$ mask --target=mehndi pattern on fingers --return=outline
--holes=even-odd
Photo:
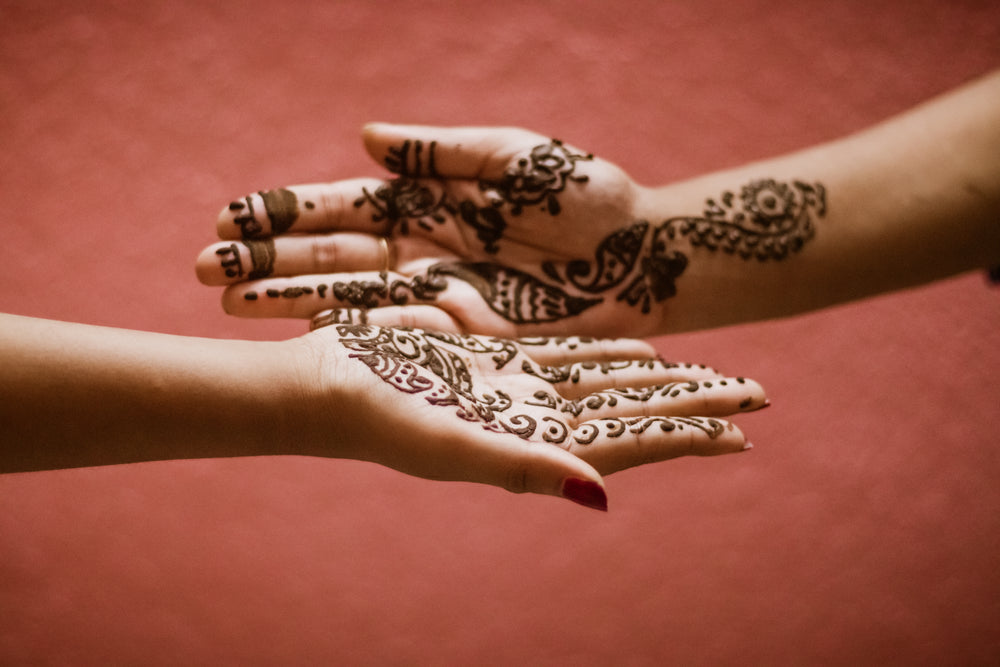
[[[508,224],[501,209],[506,205],[514,216],[521,215],[526,206],[536,206],[554,216],[559,214],[562,208],[557,195],[564,191],[568,182],[586,183],[590,177],[576,173],[576,162],[593,160],[593,156],[573,153],[557,139],[533,147],[528,156],[520,159],[497,180],[481,179],[478,187],[491,198],[487,206],[481,206],[470,200],[453,201],[443,193],[439,197],[426,185],[413,179],[420,178],[441,179],[436,167],[437,142],[431,141],[427,148],[425,161],[423,141],[406,139],[398,146],[389,146],[384,162],[389,170],[401,175],[371,191],[362,187],[362,194],[353,203],[358,209],[367,203],[375,209],[371,220],[376,223],[388,221],[390,234],[397,229],[402,236],[408,234],[411,220],[427,232],[446,220],[445,213],[455,216],[474,230],[486,253],[496,254]]]
[[[292,191],[286,188],[279,188],[256,193],[262,200],[265,213],[270,223],[270,231],[268,235],[277,235],[288,231],[297,220],[300,214],[297,195]],[[247,239],[257,238],[264,235],[263,225],[257,219],[254,204],[254,195],[248,195],[241,200],[235,200],[229,204],[228,209],[234,213],[233,223],[240,227],[242,238]],[[305,201],[304,206],[308,209],[314,208],[315,204],[310,201]]]
[[[687,428],[699,430],[712,439],[717,438],[732,426],[718,419],[699,417],[671,417],[652,416],[648,417],[604,418],[599,420],[588,422],[576,428],[573,433],[573,440],[580,445],[590,445],[601,435],[608,438],[618,438],[626,433],[641,434],[655,425],[663,432],[683,431]]]
[[[229,246],[220,248],[215,251],[220,261],[220,267],[228,278],[243,278],[245,274],[247,279],[254,280],[268,277],[274,272],[275,248],[273,239],[268,238],[261,240],[255,240],[247,239],[240,242],[250,252],[251,266],[249,272],[245,272],[238,243],[233,241]]]

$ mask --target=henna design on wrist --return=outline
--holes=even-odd
[[[744,186],[738,195],[726,190],[718,200],[707,199],[703,217],[688,217],[672,218],[664,223],[669,238],[687,237],[692,246],[739,255],[744,259],[756,259],[760,261],[785,259],[790,253],[798,252],[815,234],[815,218],[823,218],[826,212],[825,189],[821,183],[810,184],[796,180],[790,184],[777,182],[772,179],[754,180]]]
[[[294,192],[285,188],[257,192],[263,201],[265,212],[271,224],[270,236],[280,234],[289,230],[299,217],[298,198]],[[234,201],[230,203],[228,209],[236,213],[233,222],[241,228],[241,235],[244,239],[260,237],[263,233],[263,228],[261,224],[256,218],[253,195],[248,195],[241,201]],[[313,202],[305,201],[304,206],[310,209],[314,207]]]
[[[562,273],[553,262],[543,263],[542,270],[546,276],[560,284],[570,283],[573,287],[588,293],[602,293],[616,288],[633,275],[615,299],[639,307],[644,314],[649,313],[653,302],[659,303],[677,294],[676,281],[687,268],[689,257],[675,248],[676,242],[685,237],[692,247],[738,255],[744,259],[781,260],[798,251],[815,236],[815,220],[826,215],[825,190],[821,183],[809,184],[796,180],[790,185],[770,179],[754,180],[742,188],[739,197],[726,190],[718,200],[707,199],[703,217],[673,217],[651,229],[648,222],[641,221],[607,236],[598,246],[593,260],[573,260],[567,263]]]
[[[346,304],[371,308],[386,299],[400,306],[412,297],[431,302],[447,287],[447,277],[459,279],[474,288],[492,311],[515,325],[548,323],[576,316],[609,298],[639,308],[643,314],[678,293],[676,283],[689,265],[688,255],[702,248],[760,261],[781,260],[798,251],[815,235],[815,222],[826,214],[825,189],[821,183],[780,183],[772,179],[760,179],[743,186],[738,195],[726,190],[718,200],[707,199],[703,216],[672,217],[655,226],[643,220],[609,234],[598,244],[591,259],[575,258],[561,265],[551,261],[541,264],[541,277],[494,262],[455,262],[432,265],[422,276],[392,282],[352,281],[317,286],[316,291],[322,299],[328,290]],[[555,216],[560,209],[556,195],[564,190],[568,181],[586,182],[586,176],[575,174],[576,163],[593,157],[572,154],[555,139],[549,144],[537,146],[499,181],[483,184],[499,193],[498,205],[480,208],[471,202],[453,205],[427,187],[406,179],[396,179],[370,193],[366,188],[354,206],[369,204],[374,207],[373,221],[389,220],[390,228],[407,235],[409,221],[427,229],[446,220],[445,214],[458,214],[475,230],[486,251],[495,254],[507,223],[499,209],[510,204],[512,214],[519,215],[526,206],[544,202],[543,207]],[[298,297],[312,292],[291,288],[281,291],[268,290],[268,296]],[[270,215],[274,200],[289,201],[286,196],[264,196]],[[244,236],[261,232],[244,220]],[[247,197],[248,219],[254,222],[251,197]],[[268,261],[255,261],[255,270],[264,271]],[[410,149],[405,147],[393,154],[402,159]],[[685,240],[691,249],[682,252],[678,245]],[[245,299],[256,300],[256,292],[247,292]],[[241,272],[242,267],[226,267]]]

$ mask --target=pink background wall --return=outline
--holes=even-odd
[[[364,463],[288,458],[176,462],[0,477],[0,664],[769,664],[983,664],[1000,662],[1000,452],[996,430],[1000,408],[1000,293],[973,274],[930,287],[790,320],[657,340],[667,358],[701,361],[763,381],[775,407],[739,420],[757,446],[748,456],[676,461],[609,477],[611,512],[605,516],[546,497],[515,496],[493,488],[422,481]],[[0,191],[2,235],[0,311],[192,335],[270,338],[297,335],[303,323],[239,321],[220,313],[217,291],[197,285],[192,268],[195,253],[212,239],[214,214],[232,197],[273,185],[380,173],[359,148],[358,127],[370,119],[449,124],[518,124],[563,138],[620,164],[644,183],[662,183],[838,137],[1000,65],[1000,4],[994,2],[882,1],[486,2],[30,2],[1,0],[0,5]]]

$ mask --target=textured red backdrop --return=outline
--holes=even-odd
[[[173,462],[0,477],[0,663],[79,664],[885,664],[985,664],[1000,661],[1000,451],[995,430],[1000,406],[1000,293],[973,276],[786,321],[659,339],[667,358],[706,362],[765,382],[775,407],[739,420],[757,446],[750,455],[664,463],[610,477],[611,512],[605,516],[551,498],[518,496],[482,486],[425,482],[368,464],[295,458]],[[301,322],[242,322],[220,313],[217,291],[196,284],[192,258],[212,238],[214,214],[234,196],[273,185],[380,173],[359,148],[358,129],[367,120],[462,124],[516,124],[564,138],[621,164],[643,183],[660,183],[786,151],[851,132],[1000,65],[1000,4],[993,2],[886,1],[480,2],[76,2],[0,0],[0,193],[3,240],[0,311],[210,337],[284,338],[303,331]]]

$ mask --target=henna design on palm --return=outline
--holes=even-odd
[[[465,361],[447,346],[453,345],[476,354],[493,353],[493,360],[498,370],[518,353],[510,341],[476,339],[476,337],[373,327],[366,325],[336,324],[341,344],[351,351],[349,358],[358,359],[380,378],[398,390],[411,394],[425,394],[424,398],[432,405],[454,406],[458,417],[467,421],[479,422],[486,430],[512,433],[526,440],[534,436],[538,420],[526,414],[505,414],[513,404],[511,397],[501,390],[476,393],[471,373]],[[542,439],[558,444],[563,442],[568,434],[568,427],[550,419]],[[553,422],[562,428],[553,428]]]
[[[598,417],[577,424],[577,418],[586,411],[604,412],[622,402],[647,402],[658,396],[675,396],[682,392],[692,393],[713,386],[711,381],[678,382],[640,389],[612,389],[593,393],[578,401],[567,400],[554,391],[538,390],[530,399],[519,401],[482,379],[476,359],[488,355],[494,370],[500,371],[519,355],[519,347],[511,340],[409,329],[385,328],[353,323],[333,324],[340,343],[348,352],[347,357],[363,363],[371,372],[398,391],[421,396],[431,405],[455,408],[455,416],[463,420],[478,423],[486,430],[499,433],[512,433],[525,440],[539,441],[566,447],[592,444],[599,437],[613,439],[629,434],[640,434],[653,427],[665,432],[697,430],[713,440],[733,427],[723,420],[707,417],[673,416]],[[542,410],[527,414],[521,410],[529,406]],[[628,363],[662,363],[655,360]],[[609,371],[615,364],[609,361]]]

